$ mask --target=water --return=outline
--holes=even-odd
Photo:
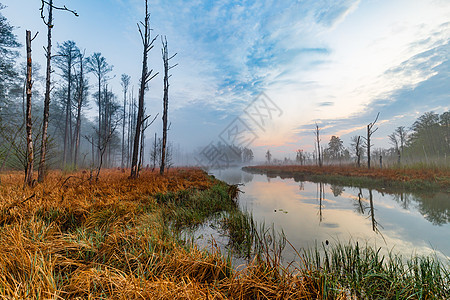
[[[283,230],[290,243],[297,249],[312,247],[316,244],[339,241],[345,243],[352,241],[379,247],[408,256],[417,254],[426,255],[434,253],[441,258],[450,260],[450,201],[448,193],[392,194],[372,190],[308,182],[296,182],[292,179],[269,178],[265,175],[250,174],[237,169],[218,170],[210,172],[217,178],[231,184],[243,183],[239,188],[243,191],[239,199],[240,208],[250,211],[257,223],[273,224],[278,231]],[[198,243],[202,246],[207,246],[212,237],[221,247],[226,247],[227,239],[213,226],[207,224],[197,233]],[[287,247],[282,256],[289,261],[295,259],[296,255],[291,247]]]

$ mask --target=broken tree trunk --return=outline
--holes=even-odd
[[[41,149],[40,160],[38,170],[38,182],[43,182],[45,176],[46,160],[48,140],[48,133],[49,111],[50,101],[51,79],[51,61],[52,37],[53,19],[52,15],[53,9],[53,0],[49,0],[49,10],[48,19],[46,23],[47,27],[47,37],[46,60],[46,86],[44,102],[44,109],[42,131]]]
[[[32,66],[31,47],[31,43],[32,39],[31,36],[31,32],[27,30],[26,33],[26,45],[27,57],[26,80],[26,128],[27,150],[27,164],[25,172],[25,184],[32,187],[33,181],[33,162],[34,155],[33,151],[32,130],[31,106],[32,88]]]
[[[138,110],[135,133],[134,139],[132,160],[131,169],[131,173],[130,178],[137,178],[139,174],[138,162],[140,149],[140,141],[141,127],[143,126],[144,114],[144,100],[145,90],[149,81],[154,78],[157,74],[152,75],[153,70],[148,71],[148,53],[153,47],[154,42],[157,37],[152,40],[151,41],[150,34],[151,31],[149,23],[150,15],[148,11],[148,2],[149,1],[145,0],[145,19],[143,24],[144,28],[142,33],[141,27],[138,26],[139,31],[143,45],[143,53],[142,70],[139,93],[139,97]]]

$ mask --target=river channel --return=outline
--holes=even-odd
[[[381,189],[375,190],[309,182],[297,182],[292,179],[271,178],[264,175],[246,173],[239,168],[209,171],[217,178],[231,184],[240,184],[241,193],[239,199],[240,208],[251,212],[256,223],[273,226],[277,232],[283,231],[287,239],[297,250],[314,247],[323,243],[346,243],[350,241],[382,248],[405,256],[434,254],[445,260],[450,259],[450,201],[448,193],[441,192],[416,194],[412,193],[389,193]],[[227,239],[213,224],[207,223],[194,234],[198,245],[208,247],[213,239],[223,249],[227,249]],[[288,245],[283,252],[283,258],[289,261],[296,258],[295,251]]]

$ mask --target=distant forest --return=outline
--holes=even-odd
[[[391,147],[387,149],[377,147],[373,140],[370,141],[371,165],[375,167],[398,165],[409,165],[419,163],[440,166],[450,164],[450,120],[450,110],[441,114],[431,112],[427,112],[422,115],[412,124],[408,127],[404,126],[400,126],[394,129],[388,137]],[[352,136],[350,145],[346,148],[340,137],[336,136],[332,136],[328,142],[321,143],[320,134],[320,129],[318,126],[315,133],[319,135],[319,141],[316,145],[314,152],[306,152],[301,149],[297,150],[295,158],[295,163],[304,164],[355,164],[361,166],[368,164],[368,157],[367,153],[368,145],[367,135],[363,136]],[[269,149],[266,155],[266,161],[272,163],[294,163],[293,161],[287,158],[283,160],[273,159]],[[376,127],[372,127],[373,135],[372,138],[376,136]],[[320,163],[318,153],[317,149],[320,149]]]

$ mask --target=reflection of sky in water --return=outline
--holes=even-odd
[[[437,194],[432,197],[426,197],[408,194],[398,195],[387,194],[372,190],[373,208],[373,217],[377,225],[378,233],[373,231],[372,219],[369,190],[349,187],[330,186],[324,183],[321,194],[319,184],[310,182],[296,182],[292,179],[268,178],[264,175],[249,175],[237,169],[217,172],[213,172],[215,176],[230,183],[246,183],[239,188],[245,193],[240,195],[240,205],[253,213],[255,221],[269,225],[273,223],[278,230],[282,228],[288,239],[297,249],[313,246],[316,242],[320,244],[326,240],[333,241],[347,242],[351,240],[378,246],[398,252],[408,256],[412,254],[429,254],[436,250],[440,256],[450,257],[450,206],[448,194]],[[293,258],[293,254],[285,253],[287,259]],[[361,191],[360,201],[358,195]],[[320,197],[322,205],[320,210]]]

